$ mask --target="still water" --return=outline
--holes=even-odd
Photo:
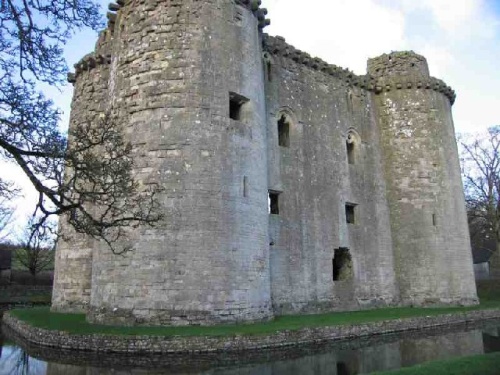
[[[376,338],[347,341],[299,348],[257,351],[241,354],[173,355],[116,355],[75,352],[35,347],[27,345],[9,331],[0,332],[0,375],[49,375],[140,374],[192,374],[243,375],[346,375],[365,374],[376,371],[396,369],[428,361],[500,351],[500,321],[436,330],[423,330],[416,332],[394,335],[388,335]]]

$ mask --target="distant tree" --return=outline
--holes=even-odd
[[[14,253],[14,257],[18,264],[30,272],[34,279],[36,279],[37,274],[53,266],[56,241],[57,237],[55,225],[49,221],[45,221],[43,225],[39,225],[36,219],[32,218],[28,224],[23,237]]]
[[[0,179],[0,243],[6,240],[6,239],[9,234],[9,226],[11,222],[13,214],[13,211],[8,202],[14,196],[16,191],[13,188],[11,184],[3,183]]]
[[[155,223],[161,216],[154,213],[156,188],[147,191],[141,190],[133,175],[133,162],[130,145],[124,140],[120,127],[108,116],[104,116],[99,124],[85,124],[70,130],[71,147],[68,148],[67,135],[60,131],[58,124],[60,116],[59,110],[37,90],[37,83],[43,83],[59,86],[63,84],[67,70],[63,55],[62,47],[75,30],[85,27],[97,29],[102,25],[97,1],[83,0],[5,0],[0,2],[0,159],[15,163],[28,178],[38,194],[38,201],[33,211],[37,221],[33,225],[34,233],[54,215],[64,215],[68,223],[78,232],[106,242],[114,253],[128,250],[116,247],[116,241],[127,227]],[[7,183],[0,174],[0,196],[5,193]]]
[[[459,138],[459,143],[461,150],[461,157],[462,171],[466,201],[472,240],[485,244],[490,235],[496,243],[490,262],[490,269],[492,277],[500,277],[500,126],[495,126],[490,128],[484,133],[472,136]]]

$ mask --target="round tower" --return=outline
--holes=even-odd
[[[455,98],[454,92],[440,80],[430,77],[427,63],[424,57],[412,52],[396,52],[368,60],[368,72],[374,79],[374,99],[380,133],[387,183],[387,194],[389,205],[396,271],[403,303],[419,305],[432,304],[473,304],[477,301],[463,191],[451,107]]]
[[[103,243],[94,247],[92,258],[92,285],[88,321],[107,324],[180,325],[259,320],[271,318],[268,233],[267,168],[264,86],[261,46],[261,28],[266,25],[265,10],[259,9],[260,1],[206,0],[130,0],[111,6],[117,13],[110,16],[110,26],[113,36],[109,77],[107,81],[109,110],[114,120],[121,124],[133,147],[136,175],[142,186],[155,185],[161,189],[158,199],[164,219],[154,227],[132,228],[122,242],[134,249],[121,256],[114,255]]]
[[[59,238],[55,259],[55,268],[52,298],[52,310],[64,312],[83,312],[87,310],[90,302],[91,286],[92,254],[95,243],[90,237],[76,233],[63,217],[60,221],[60,232],[64,234]],[[109,47],[112,42],[112,33],[108,30],[104,30],[100,35],[94,52],[88,54],[75,65],[75,73],[68,74],[68,81],[74,84],[74,92],[71,107],[69,138],[69,147],[71,147],[72,129],[82,124],[99,124],[104,114],[109,110],[109,98],[108,85],[110,70],[110,60]]]

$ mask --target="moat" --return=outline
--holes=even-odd
[[[0,374],[52,375],[57,374],[110,374],[114,373],[127,374],[256,374],[283,375],[287,374],[344,375],[366,374],[376,371],[391,370],[409,366],[424,362],[500,351],[500,320],[471,325],[435,330],[424,330],[403,334],[382,336],[375,339],[363,339],[339,342],[324,345],[276,350],[264,350],[240,354],[159,355],[120,355],[67,351],[30,346],[25,344],[10,331],[0,331]]]

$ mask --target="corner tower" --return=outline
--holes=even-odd
[[[397,278],[403,303],[420,305],[431,304],[473,304],[477,302],[464,200],[451,107],[455,98],[454,92],[440,80],[430,77],[427,63],[425,58],[412,52],[397,52],[368,60],[368,72],[374,79],[374,99],[384,162]]]
[[[133,146],[136,176],[143,187],[153,183],[162,189],[159,199],[165,219],[154,228],[131,229],[124,241],[134,249],[123,256],[114,255],[102,244],[95,245],[92,252],[91,291],[88,321],[107,324],[182,325],[258,320],[271,318],[268,232],[266,122],[261,40],[266,11],[259,8],[260,1],[209,0],[126,0],[110,6],[116,12],[109,15],[113,42],[109,45],[110,61],[107,97],[108,111],[120,124]],[[76,90],[80,80],[86,77],[76,75]]]

